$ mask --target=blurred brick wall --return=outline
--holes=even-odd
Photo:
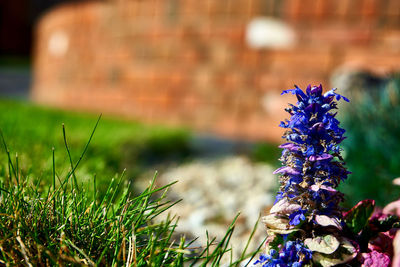
[[[282,89],[292,88],[295,83],[300,86],[322,83],[327,89],[330,85],[329,78],[333,70],[345,66],[383,73],[400,69],[400,1],[393,0],[207,0],[115,0],[111,1],[59,6],[44,16],[37,27],[36,36],[33,97],[37,102],[69,108],[96,111],[134,118],[149,122],[161,122],[174,125],[185,125],[200,131],[219,134],[236,138],[278,140],[283,132],[277,125],[285,116],[283,109],[291,99],[279,96]],[[252,49],[245,42],[246,27],[253,17],[272,16],[282,19],[293,28],[297,36],[296,45],[289,49]]]

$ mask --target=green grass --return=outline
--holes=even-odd
[[[277,167],[281,166],[279,159],[281,155],[281,149],[279,148],[279,144],[275,143],[269,143],[263,142],[265,143],[258,143],[253,147],[255,148],[251,151],[251,155],[252,160],[269,164],[275,167]]]
[[[45,191],[37,184],[35,185],[21,175],[18,161],[7,156],[8,171],[0,173],[0,263],[7,265],[47,266],[56,265],[113,266],[183,266],[185,262],[191,265],[199,264],[203,266],[218,266],[224,254],[231,252],[229,244],[234,228],[235,218],[221,241],[210,240],[205,248],[190,248],[191,242],[186,242],[184,236],[177,240],[174,234],[177,221],[173,216],[154,224],[153,219],[176,203],[165,201],[165,193],[172,184],[159,188],[154,187],[154,178],[147,189],[136,197],[132,197],[129,188],[122,178],[112,179],[104,196],[98,200],[95,176],[93,180],[93,193],[89,193],[86,187],[79,188],[72,178],[76,169],[81,161],[72,162],[70,171],[60,181],[60,185],[56,186],[56,168],[53,164],[53,184]],[[244,250],[241,258],[235,261],[231,261],[229,265],[235,265],[247,258],[253,258],[257,251],[248,254]],[[120,187],[124,188],[121,196],[117,198],[117,192]],[[80,157],[83,158],[86,148]]]
[[[138,148],[134,157],[139,161],[138,155],[151,156],[151,152],[168,154],[174,143],[183,140],[187,133],[179,130],[172,130],[159,127],[149,127],[133,123],[102,118],[97,128],[96,118],[90,115],[74,114],[41,108],[22,103],[0,101],[3,150],[0,160],[0,264],[8,266],[20,265],[33,266],[183,266],[219,266],[224,255],[231,258],[229,265],[236,266],[245,259],[248,263],[259,251],[248,252],[244,250],[239,259],[232,260],[232,251],[229,245],[237,217],[227,227],[226,235],[218,241],[210,237],[204,247],[192,247],[192,241],[176,234],[175,230],[178,220],[171,215],[161,222],[155,219],[176,203],[167,201],[165,197],[168,189],[172,184],[159,188],[155,188],[155,177],[147,189],[138,194],[133,192],[130,179],[126,179],[124,172],[112,179],[108,176],[122,167],[117,163],[108,171],[109,160],[119,161],[125,156],[120,149],[125,149],[127,144]],[[151,150],[138,149],[150,143]],[[122,153],[115,159],[111,159],[116,153]],[[257,224],[247,242],[249,244]],[[93,170],[99,175],[88,174]],[[25,151],[17,155],[14,151]],[[100,185],[105,186],[106,190],[100,189]],[[62,120],[65,127],[60,126]]]
[[[53,146],[56,159],[56,167],[60,174],[65,174],[70,168],[62,133],[62,123],[64,123],[66,130],[69,134],[68,144],[71,148],[71,158],[76,161],[79,157],[78,151],[85,145],[90,133],[96,122],[98,115],[62,111],[54,109],[40,107],[23,102],[0,100],[0,128],[9,145],[11,156],[17,153],[20,160],[20,171],[24,175],[35,181],[43,180],[43,187],[49,182],[48,178],[51,174],[52,152]],[[189,152],[188,143],[190,135],[186,129],[170,128],[159,126],[148,126],[135,122],[103,117],[87,152],[87,158],[84,163],[76,172],[80,177],[79,183],[84,183],[90,181],[95,173],[99,182],[99,188],[101,192],[105,191],[110,180],[127,168],[126,179],[132,179],[145,168],[153,163],[173,159],[179,159],[185,157]],[[0,160],[4,160],[5,155],[0,155]]]

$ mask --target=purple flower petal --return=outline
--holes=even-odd
[[[334,193],[338,192],[337,190],[331,187],[323,185],[319,185],[315,184],[311,186],[311,190],[315,191],[316,192],[322,189],[323,190],[325,190],[329,192]]]
[[[349,102],[349,99],[339,94],[335,93],[335,90],[337,90],[337,88],[333,88],[333,89],[325,93],[324,96],[325,98],[333,96],[334,97],[336,97],[336,100],[340,100],[342,98],[347,102]]]
[[[311,161],[313,161],[311,162],[316,161],[316,157],[317,156],[313,155],[308,158],[310,162]]]
[[[320,95],[322,92],[322,86],[321,84],[318,86],[313,86],[311,90],[311,94],[315,94]]]
[[[311,161],[320,161],[332,159],[333,157],[332,155],[325,153],[323,153],[323,154],[315,156],[315,155],[310,156],[308,159]]]
[[[307,96],[308,95],[312,94],[311,93],[311,85],[309,84],[306,89]]]
[[[317,160],[324,160],[331,159],[334,157],[331,155],[326,153],[322,153],[324,154],[317,156]]]
[[[300,173],[299,171],[293,168],[285,166],[284,166],[282,167],[281,167],[274,171],[273,174],[286,174],[295,175],[299,175]]]
[[[296,94],[296,89],[289,89],[287,90],[283,90],[281,94],[282,95],[289,93]]]
[[[296,145],[292,143],[287,143],[280,145],[279,148],[287,149],[291,151],[298,151],[300,150],[300,146]]]

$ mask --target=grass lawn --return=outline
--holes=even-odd
[[[18,152],[19,167],[23,175],[29,177],[33,182],[41,180],[44,186],[48,184],[52,171],[52,147],[55,151],[55,163],[58,175],[65,174],[71,168],[63,136],[62,126],[64,122],[67,140],[73,162],[77,161],[89,138],[98,118],[98,115],[62,111],[54,109],[40,107],[24,102],[19,102],[4,100],[0,100],[0,127],[13,159]],[[102,116],[89,147],[77,173],[80,178],[79,184],[91,181],[96,173],[100,191],[104,193],[110,180],[126,168],[125,179],[133,179],[142,168],[154,162],[183,157],[188,153],[188,141],[190,136],[189,132],[183,129],[162,127],[163,126],[149,126],[139,123]],[[0,153],[0,161],[5,162],[6,153]]]
[[[153,183],[143,192],[133,194],[131,184],[134,173],[155,161],[181,157],[188,153],[188,144],[189,134],[186,130],[144,125],[137,123],[102,117],[92,139],[90,138],[98,118],[93,115],[67,112],[39,107],[26,103],[0,100],[0,126],[4,139],[3,150],[0,156],[0,265],[52,266],[56,265],[79,266],[173,266],[219,266],[223,256],[230,251],[229,243],[234,227],[235,217],[232,224],[228,225],[225,237],[217,242],[212,237],[212,232],[207,246],[193,249],[184,237],[177,237],[174,233],[177,221],[175,218],[168,218],[162,222],[154,223],[153,219],[174,204],[165,200],[165,191],[170,185],[157,189]],[[230,265],[237,265],[246,258],[250,259],[255,257],[257,251],[249,253],[245,250],[239,260],[231,261]],[[64,123],[67,140],[65,145],[62,123]],[[131,170],[124,175],[120,171],[125,168]]]

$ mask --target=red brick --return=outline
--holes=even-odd
[[[321,22],[324,20],[327,20],[331,14],[330,15],[331,10],[329,5],[330,3],[330,1],[324,0],[315,0],[315,2],[312,16],[314,20],[315,20],[320,23]]]
[[[269,117],[258,115],[253,115],[242,122],[239,126],[238,134],[243,138],[247,139],[260,140],[265,140],[265,138],[276,142],[280,142],[283,134],[282,128],[278,128],[279,122],[275,119]]]
[[[330,49],[294,49],[292,50],[280,50],[274,51],[271,55],[271,62],[270,71],[275,74],[279,74],[283,75],[287,74],[302,73],[306,74],[309,73],[325,73],[329,71],[331,60]]]
[[[386,6],[387,7],[383,6],[383,10],[384,10],[386,16],[383,18],[386,18],[386,23],[397,28],[399,27],[400,23],[400,2],[397,0],[388,0]]]
[[[304,1],[300,0],[285,0],[283,4],[283,8],[284,16],[286,17],[291,21],[295,23],[301,19],[302,17],[302,8],[307,8],[301,3]]]
[[[362,5],[361,8],[361,13],[362,17],[367,23],[371,23],[376,21],[378,17],[377,17],[379,13],[379,1],[377,0],[364,0]]]
[[[343,27],[331,26],[329,27],[317,27],[313,28],[310,32],[309,38],[310,38],[309,42],[314,45],[322,44],[339,45],[343,46],[344,45],[369,45],[373,37],[372,31],[370,27],[361,26],[353,27]]]
[[[288,75],[286,76],[284,81],[283,82],[283,88],[286,89],[294,88],[294,84],[302,88],[306,88],[309,84],[313,85],[317,85],[321,84],[325,87],[329,87],[330,86],[328,76],[317,76],[310,74],[308,75],[300,75],[302,76],[294,75]]]
[[[117,1],[62,5],[44,16],[38,24],[34,66],[35,76],[32,95],[36,101],[67,107],[85,109],[138,118],[144,121],[185,125],[202,131],[213,132],[235,137],[273,139],[281,135],[281,130],[275,126],[281,118],[283,107],[288,99],[278,96],[282,89],[292,88],[295,83],[301,87],[321,83],[328,89],[330,73],[338,66],[348,66],[368,68],[372,71],[383,72],[399,69],[400,21],[400,6],[398,0],[387,0],[387,8],[381,1],[375,0],[214,0],[115,0]],[[245,32],[247,24],[256,15],[277,15],[283,20],[292,23],[293,30],[297,33],[297,42],[290,50],[274,49],[251,50],[245,43]],[[48,53],[49,38],[57,30],[63,30],[69,37],[69,46],[65,55],[57,57]]]
[[[209,60],[208,62],[217,68],[225,68],[232,65],[234,62],[233,63],[234,57],[234,49],[229,45],[223,42],[215,42],[209,46],[208,49],[208,54]]]
[[[193,83],[195,87],[200,88],[210,88],[210,89],[214,86],[215,82],[215,72],[209,68],[205,67],[201,68],[198,68],[193,74],[191,83],[192,82]]]
[[[234,115],[231,115],[227,114],[227,115],[219,119],[218,123],[213,125],[213,126],[212,130],[217,133],[224,136],[238,136],[239,128],[240,127],[239,123],[237,119]]]
[[[257,73],[253,76],[254,86],[255,88],[261,92],[266,92],[272,90],[274,90],[285,89],[281,86],[283,86],[283,81],[284,77],[273,74],[270,73],[266,71],[267,72],[261,72]]]
[[[333,16],[339,20],[339,22],[343,22],[347,20],[348,19],[351,8],[351,4],[353,0],[332,0],[337,2],[332,7]]]
[[[377,39],[377,45],[385,47],[390,51],[395,51],[399,49],[400,45],[400,30],[384,30],[378,33],[379,37]]]
[[[353,49],[346,52],[344,59],[343,64],[346,67],[365,70],[373,72],[380,74],[386,74],[394,72],[400,70],[400,51],[394,51],[390,52],[385,50],[379,50],[372,53],[366,49],[361,50],[359,49]]]
[[[239,53],[237,55],[238,64],[246,68],[256,68],[260,65],[261,59],[261,53],[260,51],[252,50],[248,48],[245,48]]]

